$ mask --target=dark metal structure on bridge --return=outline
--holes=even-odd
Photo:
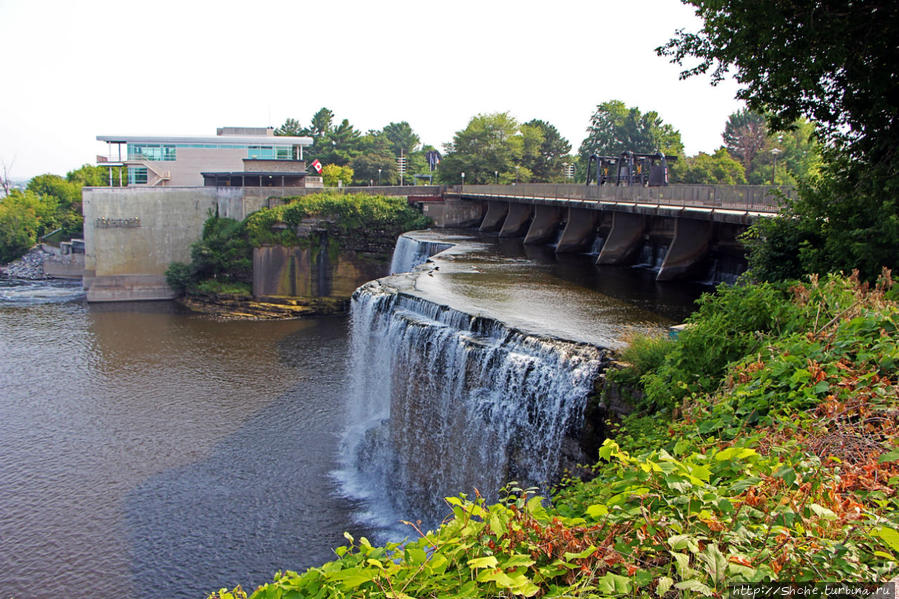
[[[657,186],[667,186],[669,181],[668,162],[673,162],[677,160],[677,156],[667,156],[661,152],[650,154],[627,151],[618,156],[605,156],[593,154],[588,158],[586,184],[590,185],[592,180],[596,185]]]

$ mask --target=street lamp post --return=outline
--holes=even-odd
[[[464,188],[465,173],[463,172],[461,172],[462,187]]]
[[[770,151],[773,156],[773,164],[772,179],[771,184],[774,185],[776,184],[776,163],[777,155],[782,152],[779,148],[774,148]]]
[[[495,183],[498,184],[498,171],[495,170]]]
[[[382,169],[380,168],[378,168],[378,178],[379,186],[381,186],[381,175]]]

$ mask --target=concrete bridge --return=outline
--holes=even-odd
[[[657,269],[657,279],[664,281],[690,276],[708,260],[724,263],[729,272],[740,272],[745,266],[744,250],[737,237],[755,220],[776,215],[785,199],[791,197],[792,189],[764,186],[696,185],[673,185],[664,187],[533,184],[516,185],[470,185],[447,188],[441,193],[446,202],[442,209],[425,205],[424,209],[442,226],[477,225],[481,231],[498,233],[500,237],[524,237],[524,244],[553,244],[557,253],[591,252],[597,254],[596,264],[644,264]]]

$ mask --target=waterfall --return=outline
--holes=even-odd
[[[561,450],[567,434],[580,430],[587,397],[604,362],[604,351],[590,345],[528,335],[487,317],[474,316],[392,289],[381,281],[370,282],[356,291],[352,303],[351,387],[348,394],[347,427],[343,441],[344,471],[340,474],[348,493],[392,512],[392,518],[421,519],[430,527],[448,513],[442,498],[462,492],[472,494],[474,488],[494,500],[500,487],[512,480],[545,488],[559,477]]]
[[[397,240],[391,262],[389,274],[394,274],[411,271],[415,267],[422,264],[429,258],[439,252],[452,247],[452,244],[423,240],[410,237],[406,235],[401,235]]]

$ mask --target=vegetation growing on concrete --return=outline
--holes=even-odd
[[[355,231],[382,231],[392,244],[398,235],[406,231],[425,228],[431,221],[409,205],[404,197],[363,194],[348,194],[333,192],[326,192],[287,199],[286,205],[263,209],[252,214],[247,219],[246,224],[249,242],[255,247],[267,245],[299,246],[302,241],[296,230],[307,219],[332,223],[342,233],[349,234]]]
[[[268,245],[296,246],[320,248],[319,230],[323,227],[336,236],[328,237],[327,251],[337,252],[342,245],[351,245],[351,238],[376,237],[382,241],[381,245],[392,247],[397,236],[405,231],[427,227],[431,220],[408,205],[404,197],[361,194],[321,193],[287,199],[286,204],[272,208],[265,208],[250,215],[243,221],[211,215],[204,225],[202,238],[191,245],[191,264],[172,263],[165,274],[168,284],[178,292],[194,296],[251,295],[253,248]],[[298,229],[309,219],[316,223],[304,232]]]
[[[498,504],[488,505],[478,497],[448,497],[448,520],[435,531],[422,531],[410,524],[411,542],[376,547],[362,537],[336,549],[337,559],[302,573],[285,571],[251,595],[257,599],[277,597],[468,597],[725,596],[728,584],[782,580],[880,582],[899,575],[899,411],[899,310],[887,271],[874,289],[851,277],[832,277],[784,287],[749,287],[704,300],[700,312],[716,325],[693,324],[687,337],[648,345],[630,354],[645,358],[639,380],[646,384],[663,371],[672,387],[691,389],[675,403],[668,396],[626,419],[601,447],[593,481],[569,481],[553,496],[551,505],[518,489]],[[687,361],[683,353],[690,335],[703,336],[710,349]],[[225,590],[212,597],[229,597]]]

